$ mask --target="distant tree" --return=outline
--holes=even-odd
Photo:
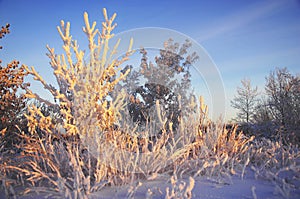
[[[272,117],[269,108],[268,100],[267,100],[264,95],[262,98],[257,101],[256,110],[254,116],[254,121],[257,123],[264,123],[272,121]]]
[[[191,42],[187,41],[181,46],[171,39],[165,42],[164,47],[155,58],[154,62],[150,62],[147,54],[148,52],[144,49],[140,49],[140,53],[142,56],[140,66],[138,71],[131,71],[126,78],[124,88],[126,88],[129,98],[128,110],[132,121],[144,125],[149,121],[151,117],[150,115],[153,110],[150,108],[155,107],[157,101],[159,101],[166,114],[167,123],[172,122],[174,129],[176,129],[179,123],[180,118],[187,112],[191,112],[196,110],[188,110],[188,105],[192,97],[195,97],[191,90],[191,76],[189,68],[199,56],[195,52],[187,56],[187,49],[191,47]],[[134,67],[128,66],[123,69],[123,72]],[[144,82],[140,83],[142,78]]]
[[[242,81],[241,79],[242,87],[237,87],[237,94],[231,102],[231,106],[239,111],[237,115],[237,121],[248,124],[251,122],[255,113],[255,108],[257,100],[258,92],[258,87],[252,88],[250,79],[243,79]]]
[[[268,101],[270,113],[273,119],[283,126],[292,126],[294,127],[299,126],[300,122],[300,76],[294,76],[285,68],[279,69],[278,67],[276,70],[271,72],[267,78],[266,76],[266,85],[265,89],[268,97]]]

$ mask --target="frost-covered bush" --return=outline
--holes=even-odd
[[[89,56],[88,60],[84,60],[85,53],[78,48],[77,41],[72,39],[70,32],[70,23],[61,21],[61,26],[57,27],[60,35],[63,41],[63,49],[66,53],[58,56],[53,49],[47,46],[49,53],[50,63],[57,81],[59,88],[56,88],[49,84],[37,73],[33,67],[29,68],[25,66],[27,71],[34,76],[34,79],[42,83],[44,87],[52,94],[57,103],[54,104],[45,99],[43,99],[37,94],[28,89],[26,96],[32,98],[39,100],[49,106],[58,106],[62,119],[60,124],[55,123],[55,127],[47,129],[48,133],[55,131],[57,126],[62,127],[67,135],[91,136],[95,133],[110,128],[118,116],[118,112],[122,107],[121,101],[122,95],[114,101],[109,102],[106,98],[116,85],[121,79],[125,78],[126,74],[122,74],[117,78],[113,80],[110,79],[116,75],[117,67],[127,59],[130,52],[130,47],[127,54],[119,60],[112,60],[111,57],[116,51],[119,41],[115,46],[111,52],[109,49],[109,40],[114,36],[112,32],[116,25],[113,22],[116,16],[116,13],[109,19],[104,8],[105,23],[101,23],[103,27],[101,33],[96,27],[96,22],[90,24],[87,13],[84,13],[84,18],[85,26],[83,30],[86,35],[89,42]],[[35,122],[35,115],[28,115],[30,131],[34,132],[37,124]],[[51,118],[40,116],[46,120],[51,120]],[[49,121],[44,125],[50,125]]]
[[[1,141],[0,146],[4,146],[4,148],[12,148],[14,144],[18,143],[19,141],[17,134],[19,133],[19,129],[26,130],[26,121],[23,115],[25,108],[27,100],[24,94],[24,87],[30,85],[24,82],[24,77],[28,74],[25,70],[24,65],[20,66],[19,61],[15,60],[9,63],[5,66],[1,66],[1,59],[0,62],[0,133],[1,131],[0,139]],[[8,24],[0,29],[0,39],[4,38],[4,35],[10,33],[9,29],[10,25]],[[0,45],[0,49],[2,48]]]

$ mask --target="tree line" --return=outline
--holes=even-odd
[[[251,80],[246,78],[241,81],[241,86],[237,86],[236,94],[231,102],[232,107],[238,110],[237,116],[234,120],[239,123],[242,129],[248,133],[254,134],[258,136],[265,136],[276,139],[281,138],[286,143],[294,143],[299,144],[300,138],[300,74],[293,74],[286,68],[277,68],[271,72],[265,79],[266,80],[264,90],[263,92],[259,92],[257,86],[253,87],[251,84]]]

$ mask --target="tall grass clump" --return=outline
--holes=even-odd
[[[255,174],[255,178],[258,178],[270,181],[274,186],[274,192],[282,197],[287,198],[291,197],[293,192],[298,191],[299,195],[300,175],[300,151],[298,146],[290,144],[289,145],[283,144],[283,141],[274,141],[270,139],[262,138],[254,141],[251,145],[251,150],[249,150],[250,158],[250,162],[251,168]]]

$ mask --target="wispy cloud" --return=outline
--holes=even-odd
[[[263,53],[258,53],[243,57],[235,57],[234,59],[224,60],[222,61],[217,64],[221,65],[225,73],[226,72],[230,73],[233,71],[239,71],[252,70],[252,72],[261,69],[263,63],[264,64],[270,65],[270,67],[283,67],[287,65],[291,64],[291,67],[296,64],[300,62],[299,51],[300,53],[300,47],[291,47],[293,48],[283,49],[276,49],[276,50]],[[299,67],[298,70],[299,72]]]
[[[204,29],[205,31],[202,32],[197,40],[201,42],[208,40],[223,34],[230,32],[235,31],[250,23],[259,19],[262,17],[277,11],[280,9],[285,7],[289,1],[280,0],[277,0],[273,1],[263,1],[265,2],[256,3],[243,9],[229,15],[230,16],[225,16],[223,17],[212,26],[210,26]]]

